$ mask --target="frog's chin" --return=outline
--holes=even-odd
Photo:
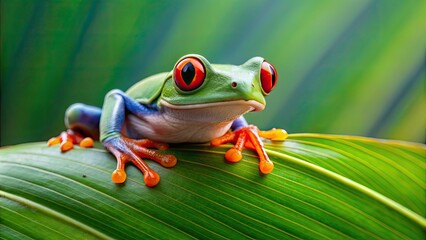
[[[172,109],[181,110],[200,109],[223,108],[221,107],[228,108],[245,109],[247,113],[248,112],[253,111],[253,112],[262,111],[265,107],[266,106],[257,101],[253,100],[241,100],[225,101],[209,103],[193,104],[173,104],[166,101],[162,99],[161,101],[160,99],[160,105]]]
[[[182,105],[177,105],[161,100],[160,104],[163,112],[163,116],[169,119],[169,122],[183,122],[196,125],[201,123],[209,125],[212,124],[221,124],[228,125],[237,118],[246,113],[252,111],[260,111],[264,109],[264,105],[256,101],[252,100],[247,101],[243,100],[239,100],[200,104]]]

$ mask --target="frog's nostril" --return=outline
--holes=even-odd
[[[237,83],[236,82],[232,82],[231,86],[234,88],[238,87],[237,86]]]

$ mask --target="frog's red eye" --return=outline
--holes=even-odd
[[[189,57],[180,61],[176,66],[174,70],[174,79],[176,86],[180,89],[184,91],[190,91],[196,89],[201,86],[204,81],[205,77],[205,69],[203,64],[198,58]]]
[[[262,88],[265,93],[268,94],[271,92],[276,85],[278,78],[277,72],[276,71],[272,64],[271,64],[266,61],[265,61],[262,63],[260,76]]]

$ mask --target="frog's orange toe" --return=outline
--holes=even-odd
[[[63,141],[60,146],[61,151],[64,152],[68,151],[72,149],[73,149],[73,144],[74,146],[73,142],[69,141]]]
[[[59,137],[52,137],[52,138],[48,140],[47,145],[50,146],[51,146],[61,143],[61,138]]]
[[[146,185],[146,186],[150,187],[154,187],[155,186],[159,183],[160,179],[160,176],[154,171],[150,169],[145,175],[144,177],[144,181]]]
[[[173,155],[172,155],[166,154],[168,155],[163,155],[161,158],[160,162],[159,163],[164,167],[170,168],[175,166],[177,163],[177,158]]]
[[[81,141],[79,145],[81,145],[79,146],[85,148],[89,148],[93,147],[94,143],[93,139],[89,137],[87,137],[82,140]]]
[[[221,139],[216,139],[218,138],[211,140],[210,145],[213,146],[217,146],[221,145]]]
[[[169,147],[170,146],[166,143],[157,142],[155,147],[159,150],[167,150]]]
[[[260,172],[262,172],[264,174],[269,174],[274,169],[274,165],[273,162],[269,161],[261,161],[259,164],[259,168]]]
[[[242,159],[242,155],[241,151],[235,148],[232,148],[228,150],[225,155],[225,159],[230,162],[237,162],[241,160]]]
[[[112,181],[115,183],[123,183],[126,179],[126,174],[124,170],[120,169],[116,169],[112,174]]]
[[[269,139],[273,141],[283,141],[288,138],[288,133],[283,129],[279,129],[273,128],[273,129],[266,131],[258,131],[259,136],[264,138]]]
[[[235,137],[235,133],[231,132],[229,132],[224,135],[211,140],[210,145],[213,146],[218,146],[223,144],[228,143],[233,141]]]

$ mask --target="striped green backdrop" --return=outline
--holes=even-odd
[[[248,119],[262,128],[280,127],[292,132],[309,132],[360,135],[423,142],[425,137],[426,102],[425,91],[426,1],[320,0],[295,1],[285,0],[270,1],[254,0],[156,1],[105,1],[59,0],[53,1],[1,0],[1,145],[6,145],[47,139],[63,130],[63,113],[69,104],[80,102],[101,106],[105,94],[112,88],[126,89],[141,78],[163,71],[170,71],[177,59],[186,53],[200,53],[213,63],[240,64],[259,54],[275,65],[279,73],[279,85],[267,99],[268,104],[265,112],[248,114]]]

